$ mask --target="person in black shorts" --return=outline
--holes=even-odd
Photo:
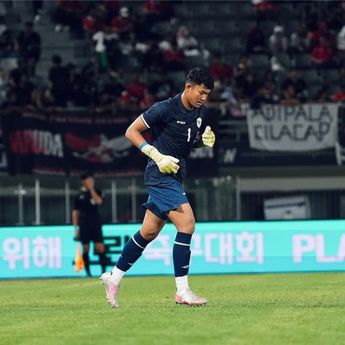
[[[75,238],[81,242],[83,247],[83,257],[84,265],[87,275],[91,276],[89,261],[89,255],[90,241],[94,242],[96,253],[99,255],[102,272],[105,272],[106,266],[106,262],[105,247],[103,241],[102,226],[98,208],[103,202],[103,199],[101,191],[95,189],[95,181],[91,172],[83,172],[81,175],[81,185],[82,183],[81,191],[76,196],[74,200],[74,207],[72,213],[72,219],[75,230]]]
[[[177,231],[173,248],[173,258],[176,288],[175,303],[195,306],[208,304],[206,298],[197,295],[189,288],[188,277],[191,253],[190,246],[195,227],[195,221],[194,214],[183,186],[183,182],[186,172],[186,163],[193,147],[200,147],[207,146],[212,148],[215,142],[215,135],[211,128],[206,122],[203,106],[214,86],[214,81],[206,68],[195,68],[188,73],[183,91],[174,97],[154,104],[131,123],[126,132],[126,137],[149,158],[144,178],[149,197],[144,205],[146,211],[141,229],[126,243],[118,260],[112,271],[104,273],[100,278],[104,284],[108,301],[112,307],[118,307],[117,295],[122,277],[139,258],[149,243],[157,237],[169,219],[175,226]],[[152,144],[147,143],[142,133],[151,128],[152,138]]]

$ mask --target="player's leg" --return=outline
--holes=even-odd
[[[177,232],[173,248],[173,257],[176,286],[176,295],[175,299],[177,303],[192,305],[203,305],[207,303],[207,300],[194,294],[189,288],[188,277],[191,254],[190,246],[193,233],[195,229],[195,220],[193,211],[189,203],[184,203],[175,210],[169,211],[168,216],[175,226],[177,230]]]
[[[136,233],[126,244],[123,249],[119,259],[112,271],[104,273],[100,278],[104,284],[108,301],[112,307],[117,307],[117,295],[119,288],[119,284],[125,273],[139,258],[146,247],[152,240],[156,238],[166,222],[166,220],[159,217],[147,208],[141,230]]]
[[[102,226],[103,225],[99,224],[94,226],[92,239],[94,243],[95,247],[95,252],[98,254],[100,262],[102,272],[103,274],[106,270],[107,261],[106,254],[106,249],[104,245],[103,238]]]
[[[94,242],[95,246],[95,252],[98,254],[100,262],[102,272],[103,274],[106,270],[107,262],[106,252],[105,247],[103,242]]]
[[[90,267],[89,260],[89,243],[84,243],[82,242],[83,253],[82,255],[84,263],[84,267],[86,272],[89,277],[91,277]]]
[[[144,219],[142,225],[141,230],[134,234],[132,238],[130,238],[124,247],[116,265],[112,271],[112,280],[118,284],[122,278],[125,272],[129,270],[132,265],[137,261],[148,244],[157,237],[159,233],[167,222],[155,215],[153,212],[147,209],[145,213]]]

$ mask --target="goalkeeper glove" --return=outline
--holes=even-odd
[[[180,161],[176,158],[171,156],[161,154],[154,146],[147,144],[143,144],[145,145],[140,148],[142,152],[149,157],[154,161],[155,161],[161,173],[166,174],[172,173],[176,174],[180,167],[176,164]]]
[[[212,148],[214,145],[216,139],[215,136],[214,132],[212,131],[210,126],[207,126],[205,129],[204,133],[202,135],[202,141],[204,145]]]

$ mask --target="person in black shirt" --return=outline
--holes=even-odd
[[[80,192],[76,196],[74,202],[74,208],[72,214],[72,219],[75,230],[75,238],[81,241],[83,248],[83,255],[84,265],[87,275],[91,276],[89,261],[89,250],[90,242],[93,241],[95,246],[95,251],[99,254],[102,272],[105,272],[106,264],[105,247],[103,241],[102,226],[98,208],[103,202],[102,193],[98,190],[95,189],[95,181],[91,172],[83,172],[81,175],[81,179],[82,187]]]

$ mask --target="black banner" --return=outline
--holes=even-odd
[[[318,150],[311,153],[309,152],[271,152],[255,150],[249,147],[249,144],[238,144],[231,142],[223,141],[218,151],[218,165],[224,167],[257,167],[306,166],[326,165],[331,166],[337,164],[336,160],[335,151],[332,147],[332,149]]]
[[[8,164],[8,171],[11,175],[20,174],[28,174],[79,175],[82,170],[90,170],[99,175],[134,175],[143,173],[148,159],[125,138],[125,132],[131,121],[109,116],[98,116],[74,114],[44,114],[36,113],[14,114],[5,114],[2,119],[3,137]],[[215,149],[201,148],[193,152],[188,166],[189,176],[209,176],[216,174],[217,168]],[[216,116],[209,124],[217,123]],[[216,125],[212,126],[216,131]],[[149,141],[149,130],[147,140]]]
[[[83,170],[91,170],[98,174],[104,175],[111,174],[130,174],[142,173],[146,164],[146,157],[127,140],[124,135],[129,122],[111,117],[103,117],[85,116],[69,114],[52,114],[48,116],[44,114],[27,113],[22,115],[16,114],[8,114],[2,118],[3,135],[8,161],[8,169],[10,174],[29,174],[33,173],[44,174],[66,174],[73,175],[78,174]]]

